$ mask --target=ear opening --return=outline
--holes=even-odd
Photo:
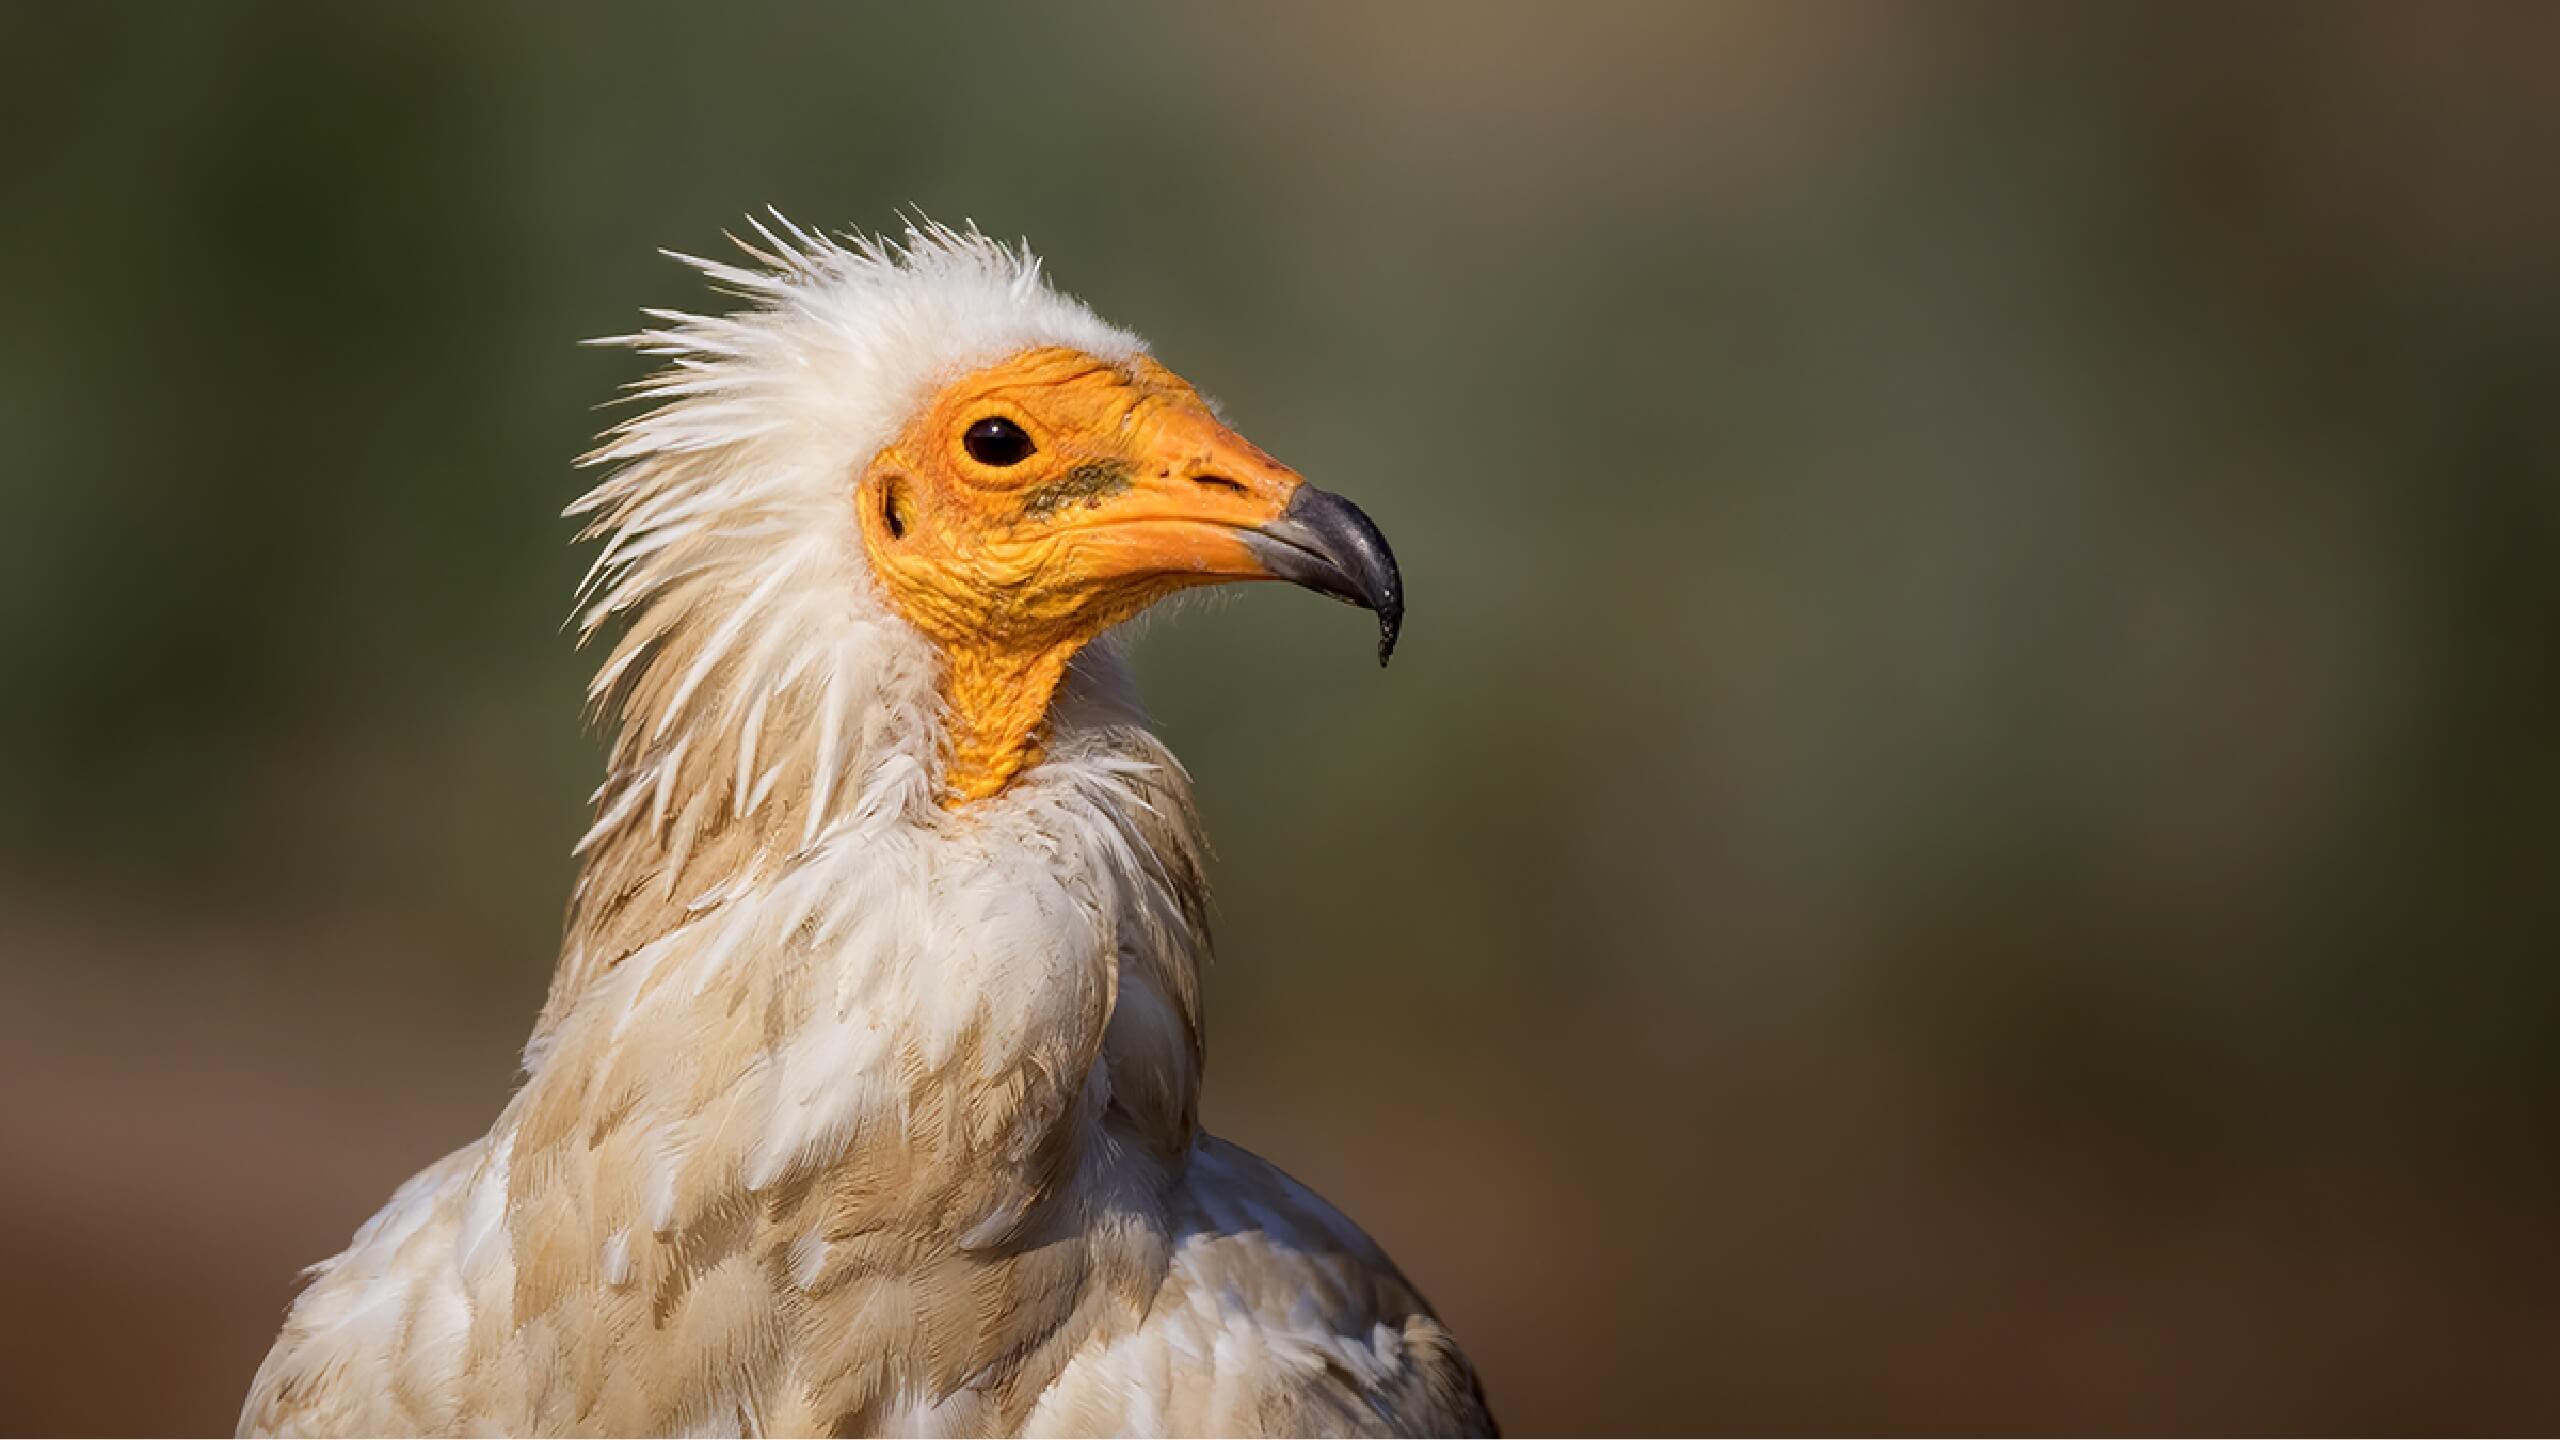
[[[905,479],[901,476],[891,475],[883,478],[879,485],[879,504],[883,524],[892,539],[902,539],[906,536],[911,517]]]

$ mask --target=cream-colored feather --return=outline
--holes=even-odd
[[[653,311],[655,327],[625,341],[669,362],[639,393],[655,403],[590,458],[615,469],[578,507],[604,546],[579,600],[585,635],[625,621],[591,694],[615,730],[555,984],[526,1052],[527,1079],[488,1135],[411,1179],[299,1297],[246,1402],[242,1433],[1469,1433],[1491,1426],[1471,1371],[1438,1321],[1365,1235],[1274,1167],[1199,1131],[1200,965],[1208,953],[1199,833],[1184,772],[1150,733],[1107,644],[1086,650],[1049,714],[1041,759],[998,796],[952,812],[936,802],[943,729],[934,650],[884,605],[865,567],[844,482],[939,384],[990,359],[1048,344],[1128,358],[1143,346],[1048,287],[1027,253],[931,226],[895,246],[759,225],[749,267],[693,262],[750,308],[711,319]]]

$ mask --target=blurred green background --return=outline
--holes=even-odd
[[[1247,434],[1374,513],[1403,556],[1414,612],[1395,669],[1375,672],[1363,618],[1272,587],[1146,628],[1139,664],[1219,844],[1210,1123],[1289,1165],[1379,1234],[1467,1340],[1514,1431],[2538,1430],[2560,1427],[2560,96],[2560,9],[2486,4],[2124,8],[1766,2],[1683,6],[47,6],[0,14],[0,729],[0,1428],[224,1432],[296,1282],[415,1168],[486,1126],[544,987],[600,744],[581,728],[568,465],[639,361],[573,343],[706,297],[656,246],[710,254],[751,209],[880,228],[904,205],[1035,240],[1057,276],[1222,399]]]

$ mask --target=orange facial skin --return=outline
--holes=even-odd
[[[949,384],[858,477],[857,510],[872,568],[895,608],[942,649],[951,740],[945,804],[955,806],[996,794],[1038,756],[1038,728],[1073,653],[1103,631],[1178,589],[1233,580],[1277,578],[1246,537],[1280,520],[1303,485],[1302,478],[1221,424],[1192,386],[1149,358],[1113,363],[1073,349],[1043,347],[989,366]],[[1003,444],[970,444],[973,426],[994,431]]]

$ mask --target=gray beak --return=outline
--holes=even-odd
[[[1404,612],[1404,597],[1396,561],[1384,537],[1364,513],[1349,500],[1304,483],[1294,493],[1280,518],[1244,534],[1249,548],[1272,576],[1371,610],[1377,615],[1380,629],[1379,660],[1385,666],[1396,644]]]

